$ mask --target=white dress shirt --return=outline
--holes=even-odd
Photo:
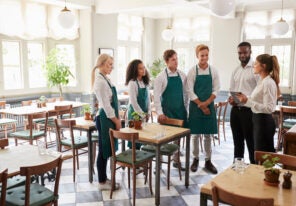
[[[245,105],[249,107],[251,107],[252,112],[255,113],[261,113],[270,114],[275,111],[277,98],[277,87],[275,81],[269,76],[268,76],[263,79],[260,79],[257,86],[256,87],[249,98],[248,99]]]
[[[184,104],[186,109],[188,109],[188,98],[186,90],[186,77],[185,73],[178,69],[174,72],[173,72],[167,68],[160,72],[154,81],[154,103],[156,110],[157,114],[159,115],[163,114],[163,111],[161,105],[161,97],[167,86],[168,81],[167,80],[167,73],[169,77],[178,76],[178,73],[180,76],[182,81],[183,89]]]
[[[142,113],[143,111],[139,105],[137,100],[138,92],[138,85],[139,83],[139,87],[141,88],[143,88],[147,87],[149,101],[148,102],[148,114],[150,114],[150,94],[148,85],[145,85],[143,81],[139,81],[138,79],[138,83],[137,85],[137,82],[133,80],[130,80],[128,84],[129,101],[129,105],[133,105],[132,106],[135,112]]]
[[[115,111],[111,105],[112,99],[112,90],[104,77],[100,74],[96,72],[94,84],[94,91],[99,102],[99,107],[103,109],[105,111],[107,118],[114,118],[115,116]],[[112,87],[113,86],[114,86],[106,76],[105,76],[108,80]]]
[[[196,79],[196,66],[198,67],[198,75],[209,75],[209,68],[211,69],[212,83],[212,95],[213,93],[216,97],[220,88],[220,83],[219,76],[217,70],[213,67],[209,65],[210,66],[205,69],[201,69],[198,65],[195,65],[189,71],[187,77],[187,90],[190,100],[192,101],[196,99],[198,99],[198,97],[194,91],[194,87]]]
[[[254,62],[251,58],[248,63],[244,68],[240,65],[233,71],[230,81],[230,91],[239,92],[240,92],[246,95],[246,96],[250,96],[257,84],[260,78],[260,76],[256,74],[254,74],[253,69]]]

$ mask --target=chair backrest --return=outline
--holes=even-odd
[[[9,143],[8,139],[4,138],[5,139],[0,139],[0,148],[3,149],[7,146],[9,145]]]
[[[184,123],[184,120],[177,119],[171,118],[167,118],[164,120],[158,122],[161,124],[175,126],[179,127],[183,127]]]
[[[274,200],[271,198],[257,198],[244,196],[236,194],[233,193],[225,190],[217,185],[216,183],[212,182],[212,194],[213,206],[218,206],[220,201],[224,203],[229,204],[233,206],[251,206],[249,205],[256,206],[274,206]]]
[[[218,105],[218,111],[217,116],[218,114],[218,120],[220,120],[221,122],[221,118],[222,116],[222,121],[226,121],[225,120],[225,118],[228,105],[228,101],[223,101],[225,102],[219,102]]]
[[[139,138],[138,133],[126,133],[118,131],[111,129],[109,131],[110,140],[111,146],[112,156],[114,159],[116,155],[115,146],[115,139],[120,139],[128,141],[131,141],[132,145],[132,161],[135,162],[136,160],[136,154],[135,156],[136,150],[136,140],[140,139]]]
[[[62,135],[62,130],[68,130],[70,134],[72,145],[74,145],[74,139],[73,126],[76,125],[76,120],[66,119],[55,119],[56,132],[56,136],[59,143],[60,143],[63,138]]]
[[[0,109],[5,109],[5,107],[6,101],[0,101]]]
[[[296,107],[296,101],[288,101],[288,106],[292,106]]]
[[[31,176],[36,175],[41,175],[49,171],[51,171],[54,169],[56,169],[55,183],[54,186],[54,196],[58,198],[59,179],[60,181],[61,167],[63,159],[60,155],[59,157],[52,161],[48,163],[35,166],[20,167],[20,175],[22,176],[26,176],[25,191],[25,206],[29,206],[30,204],[30,190],[31,180]]]
[[[68,117],[71,118],[72,116],[72,105],[61,105],[59,106],[55,106],[55,108],[53,112],[50,112],[50,116],[56,116],[61,119],[62,119],[63,115],[67,114],[71,115]]]
[[[56,98],[48,98],[47,101],[49,103],[51,103],[56,102]]]
[[[48,120],[48,113],[46,112],[39,112],[41,113],[29,114],[28,117],[28,126],[30,127],[28,127],[31,131],[30,130],[31,136],[34,128],[34,124],[35,124],[33,120],[36,119],[44,119],[44,122],[42,124],[44,125],[44,129],[45,135],[46,135]]]
[[[296,107],[286,106],[281,106],[280,109],[279,126],[281,128],[283,128],[283,123],[285,119],[290,118],[295,118],[296,120]]]
[[[279,157],[279,163],[283,164],[284,168],[289,167],[289,169],[296,170],[296,156],[294,156],[283,154],[269,152],[261,151],[255,151],[255,161],[259,164],[261,165],[264,161],[265,160],[261,157],[265,154],[271,155],[268,158]]]
[[[21,104],[23,106],[30,106],[32,104],[32,100],[28,100],[26,101],[22,101]]]
[[[9,170],[5,169],[2,171],[0,171],[0,179],[1,187],[1,191],[0,195],[1,193],[0,200],[0,205],[5,205],[6,201],[6,197],[7,181],[7,174],[8,176],[7,171]]]

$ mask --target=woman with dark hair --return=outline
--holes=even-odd
[[[250,107],[253,113],[252,119],[253,125],[254,143],[255,151],[257,150],[271,152],[275,152],[274,145],[275,123],[272,114],[275,110],[276,106],[277,97],[280,96],[279,83],[279,66],[278,61],[276,56],[272,56],[268,54],[264,54],[257,56],[254,66],[254,73],[260,75],[260,79],[256,87],[249,98],[243,94],[238,95],[239,100],[247,106]]]
[[[147,122],[148,121],[150,112],[150,102],[149,83],[150,81],[149,74],[146,69],[142,61],[138,59],[135,59],[129,63],[126,73],[126,80],[125,85],[128,86],[129,99],[128,116],[128,120],[132,119],[131,115],[134,111],[140,113],[145,113],[146,115],[145,117]],[[138,143],[136,145],[137,150],[138,148],[139,150],[142,144]],[[128,146],[131,147],[131,143],[129,141]]]

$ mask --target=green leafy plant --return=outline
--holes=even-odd
[[[85,105],[83,105],[81,112],[81,114],[90,113],[91,112],[91,108],[89,104]]]
[[[138,121],[140,121],[145,117],[146,113],[145,112],[139,113],[135,111],[131,114],[131,115],[133,119],[133,120]]]
[[[271,158],[269,154],[265,154],[261,157],[265,160],[264,161],[262,164],[264,167],[265,168],[268,170],[269,170],[273,173],[279,173],[279,169],[275,168],[274,166],[278,163],[280,159],[279,157],[275,157]]]
[[[69,66],[63,63],[65,58],[65,56],[61,50],[55,48],[51,50],[50,51],[46,58],[46,62],[44,66],[45,72],[47,79],[49,88],[50,87],[57,86],[59,90],[59,91],[61,98],[63,94],[62,91],[62,86],[68,84],[70,76],[74,78],[74,77],[69,68]]]
[[[165,62],[161,58],[157,58],[159,59],[154,60],[151,66],[149,65],[146,67],[148,68],[152,83],[152,85],[154,80],[157,76],[166,66]]]
[[[42,103],[47,101],[47,98],[44,96],[40,96],[39,101],[42,102]]]

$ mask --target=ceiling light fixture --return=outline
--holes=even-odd
[[[65,5],[64,9],[62,9],[58,17],[58,20],[60,24],[63,28],[68,29],[72,28],[75,22],[75,17],[73,13],[66,7],[66,0],[65,1]]]
[[[172,29],[170,25],[168,25],[167,28],[162,31],[162,38],[166,41],[171,41],[174,37],[173,29]]]
[[[210,9],[215,15],[220,16],[224,16],[230,13],[235,7],[235,0],[210,0],[209,5]]]
[[[282,35],[286,34],[289,30],[289,26],[287,22],[282,18],[283,10],[283,0],[282,0],[281,15],[280,21],[279,19],[273,26],[273,32],[278,35]]]

